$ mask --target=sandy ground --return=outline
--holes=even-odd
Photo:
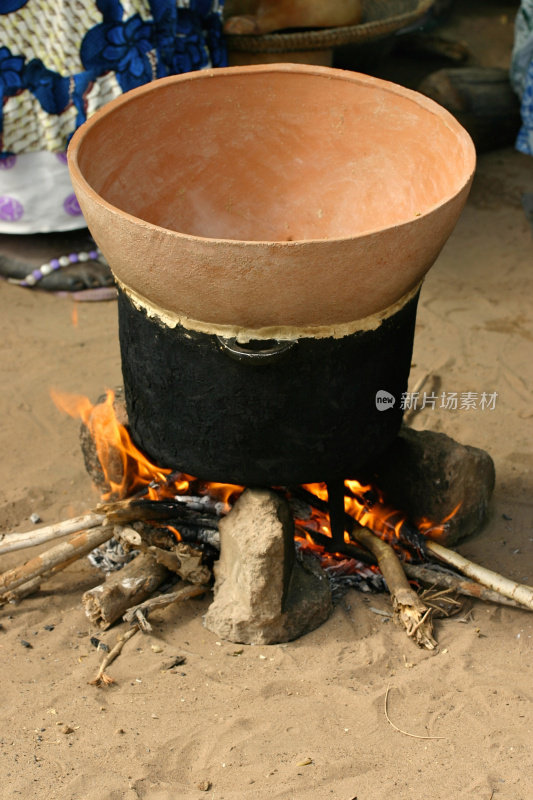
[[[91,630],[80,604],[81,592],[101,581],[101,574],[83,560],[43,586],[38,595],[1,610],[0,796],[74,800],[190,800],[283,799],[350,800],[474,798],[478,800],[529,800],[533,795],[532,729],[533,725],[532,613],[470,601],[460,616],[437,623],[438,651],[419,651],[400,630],[370,609],[390,607],[387,595],[369,596],[350,591],[324,626],[289,645],[242,647],[219,641],[201,625],[208,599],[154,614],[154,634],[134,637],[110,670],[117,684],[104,690],[87,685],[102,658],[90,643]],[[532,427],[533,235],[520,203],[523,192],[533,192],[533,160],[508,149],[481,156],[468,207],[422,289],[411,384],[427,373],[440,375],[444,392],[498,392],[495,410],[423,410],[413,425],[445,432],[461,442],[487,449],[495,460],[497,479],[490,519],[484,529],[457,547],[462,553],[517,580],[533,583]],[[75,304],[70,300],[0,284],[2,360],[2,414],[0,420],[0,531],[30,529],[29,515],[36,511],[47,524],[92,508],[98,498],[84,470],[78,440],[78,424],[55,409],[49,395],[50,388],[85,394],[95,401],[104,388],[121,384],[115,303]],[[177,673],[162,672],[161,662],[179,653],[187,659]],[[21,553],[2,557],[2,569],[22,562]],[[204,780],[213,784],[207,794],[197,787]],[[112,644],[120,628],[103,635]]]

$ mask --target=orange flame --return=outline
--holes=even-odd
[[[169,468],[162,468],[152,463],[134,444],[127,428],[118,421],[114,406],[115,394],[112,390],[108,390],[104,401],[93,405],[86,396],[58,392],[52,389],[50,395],[57,408],[72,417],[81,419],[88,429],[96,449],[96,453],[104,474],[105,481],[110,489],[102,495],[105,501],[111,498],[122,499],[143,490],[149,500],[158,500],[178,494],[185,494],[191,490],[191,484],[195,482],[195,494],[208,494],[226,503],[232,498],[241,493],[244,487],[219,483],[203,484],[187,474],[174,472]]]
[[[155,465],[135,446],[126,427],[118,421],[115,411],[113,390],[107,391],[105,400],[94,405],[84,396],[51,391],[51,397],[58,408],[73,417],[81,419],[87,427],[92,438],[108,489],[103,496],[103,500],[124,498],[140,492],[152,501],[185,494],[207,495],[225,504],[228,511],[245,487],[229,484],[201,481],[188,475]],[[379,491],[373,486],[360,484],[357,480],[346,480],[345,511],[363,526],[368,528],[385,541],[393,542],[401,539],[402,526],[407,523],[406,515],[386,505]],[[312,507],[308,520],[296,519],[296,542],[320,555],[323,566],[347,557],[331,553],[314,541],[310,530],[331,538],[330,517],[324,512]],[[439,538],[446,531],[446,524],[458,511],[460,504],[438,525],[425,518],[416,522],[418,530],[433,539]],[[323,501],[328,500],[328,489],[325,483],[304,484],[304,489]],[[354,544],[346,531],[344,537],[347,544]],[[172,528],[172,533],[180,540],[179,530]]]
[[[86,396],[62,393],[51,390],[51,397],[57,407],[74,418],[79,418],[87,427],[96,447],[96,451],[106,482],[110,488],[103,498],[115,497],[123,498],[143,487],[147,487],[154,482],[164,482],[172,470],[156,467],[134,445],[126,428],[118,422],[113,405],[114,392],[108,390],[105,401],[94,406]]]
[[[457,513],[462,506],[462,502],[459,502],[451,512],[443,518],[441,522],[436,524],[431,520],[424,517],[417,521],[417,526],[420,531],[433,540],[437,540],[446,534],[446,525]]]
[[[381,493],[375,486],[361,484],[357,479],[345,480],[345,486],[349,493],[344,497],[345,511],[358,522],[389,543],[401,541],[402,537],[402,527],[408,523],[407,515],[400,511],[387,506]],[[457,513],[462,504],[460,502],[439,524],[425,518],[416,521],[415,526],[420,532],[432,539],[438,539],[446,533],[446,525]],[[324,535],[331,536],[331,532],[328,515],[314,509],[312,518],[318,531]],[[323,483],[303,485],[305,489],[322,500],[327,500],[328,496],[327,484]],[[348,533],[344,532],[344,539],[347,544],[353,544]]]

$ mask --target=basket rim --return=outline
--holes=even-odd
[[[226,34],[225,39],[228,50],[254,53],[278,53],[296,51],[327,49],[342,45],[373,40],[393,33],[417,21],[433,4],[435,0],[418,0],[415,7],[388,17],[354,25],[324,29],[281,33],[272,33],[260,35],[237,35]]]

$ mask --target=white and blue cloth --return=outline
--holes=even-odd
[[[222,31],[222,0],[75,0],[0,0],[0,233],[33,233],[83,228],[85,223],[73,192],[64,155],[72,133],[97,109],[122,93],[158,78],[205,68],[226,66],[227,60]]]

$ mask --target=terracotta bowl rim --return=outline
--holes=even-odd
[[[361,73],[335,68],[295,63],[269,63],[263,64],[204,69],[160,78],[131,90],[108,102],[76,130],[70,142],[67,152],[68,164],[75,191],[78,184],[93,201],[108,211],[143,227],[183,241],[230,245],[238,247],[296,248],[301,245],[347,243],[394,229],[399,229],[429,216],[459,196],[469,185],[473,178],[476,166],[476,148],[469,134],[450,112],[436,102],[416,91],[395,83]],[[135,101],[139,97],[157,90],[160,86],[190,81],[229,77],[236,74],[285,73],[311,75],[361,84],[404,97],[438,117],[448,126],[462,143],[465,160],[464,179],[458,182],[457,189],[416,216],[393,225],[369,228],[352,236],[286,240],[248,240],[202,236],[178,231],[160,226],[129,213],[107,201],[92,187],[83,174],[78,162],[78,155],[85,139],[92,129],[117,108]]]

